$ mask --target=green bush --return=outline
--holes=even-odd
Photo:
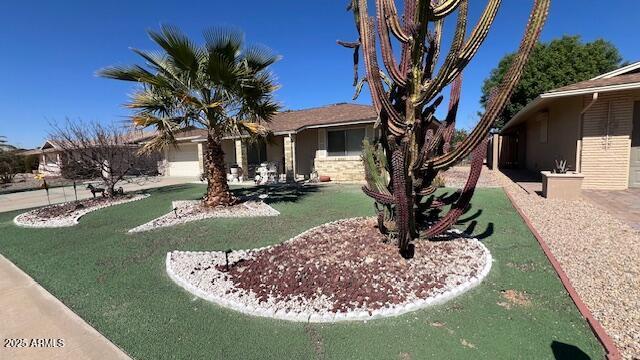
[[[39,165],[39,156],[37,155],[25,155],[23,156],[22,157],[22,171],[20,171],[26,173],[30,173],[34,170],[37,170]]]
[[[0,183],[4,184],[12,182],[16,174],[19,173],[23,165],[22,165],[20,156],[14,151],[10,151],[0,150]]]

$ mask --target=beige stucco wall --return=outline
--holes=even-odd
[[[318,147],[318,129],[307,129],[296,134],[296,171],[297,175],[303,175],[307,179],[312,172],[314,167],[314,161]]]
[[[619,190],[628,188],[630,150],[633,121],[633,102],[640,99],[640,92],[625,91],[627,92],[601,93],[598,100],[584,115],[582,150],[582,172],[585,177],[582,188],[591,189],[606,189]],[[586,96],[582,99],[585,105],[592,101],[591,96]]]
[[[224,153],[224,160],[228,168],[231,164],[236,164],[235,145],[234,140],[226,139],[222,141],[222,149]],[[203,143],[203,147],[206,147],[206,143]]]
[[[542,111],[548,111],[547,143],[540,141],[541,127],[541,111],[533,114],[526,120],[526,167],[531,170],[552,170],[556,159],[566,159],[570,169],[576,169],[576,159],[580,159],[580,171],[584,174],[583,189],[598,189],[621,190],[628,188],[630,148],[633,123],[633,104],[640,99],[640,91],[600,92],[598,99],[584,115],[582,122],[582,138],[580,134],[581,113],[592,101],[592,95],[568,97],[558,99]],[[577,145],[579,137],[581,145],[581,150]]]
[[[525,161],[527,168],[535,171],[555,169],[555,160],[566,160],[568,165],[572,169],[576,170],[576,147],[579,131],[579,120],[582,107],[582,100],[579,96],[556,100],[545,110],[532,114],[526,121],[526,135],[525,146],[526,150]],[[546,142],[541,141],[541,132],[543,132],[544,112],[548,114],[546,137]]]
[[[359,126],[339,127],[323,129],[318,129],[317,134],[317,142],[318,146],[314,163],[315,169],[320,176],[330,176],[333,181],[346,182],[360,182],[364,181],[364,170],[360,156],[327,156],[327,130],[335,129],[360,128],[365,127],[365,133],[367,138],[371,140],[374,136],[373,125],[361,125]]]

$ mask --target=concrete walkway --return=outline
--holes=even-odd
[[[598,206],[600,206],[619,219],[625,222],[635,229],[640,231],[640,188],[634,188],[620,191],[596,190],[582,190],[582,196]]]
[[[130,359],[127,355],[63,304],[7,259],[0,254],[0,322],[0,338],[2,342],[0,349],[0,359],[62,359],[66,360],[77,359]]]
[[[5,212],[15,210],[35,207],[48,205],[47,196],[45,190],[33,190],[27,191],[0,195],[0,212]],[[190,177],[154,177],[138,183],[123,183],[121,187],[127,192],[172,185],[191,183],[198,180]],[[75,200],[73,187],[69,186],[65,187],[53,188],[49,190],[49,198],[52,204]],[[77,185],[78,199],[84,199],[93,196],[85,187],[85,185]]]

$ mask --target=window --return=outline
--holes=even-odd
[[[50,165],[56,165],[57,163],[57,155],[54,153],[48,153],[44,155],[45,157],[45,164]]]
[[[267,157],[266,142],[262,140],[257,140],[259,141],[253,142],[248,144],[247,149],[247,154],[248,164],[260,164],[267,161]]]
[[[328,156],[359,156],[362,151],[362,142],[365,137],[365,128],[357,128],[359,129],[354,129],[331,131],[327,131],[327,139],[328,141],[327,146]]]

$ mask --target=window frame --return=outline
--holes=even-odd
[[[331,158],[348,157],[360,157],[362,153],[362,142],[360,142],[360,147],[359,152],[356,156],[348,153],[347,131],[363,131],[363,136],[362,140],[367,139],[367,130],[366,126],[359,126],[357,127],[352,127],[341,129],[326,129],[326,156]],[[344,142],[344,149],[342,154],[332,154],[329,145],[329,133],[333,133],[339,132],[343,132]]]

